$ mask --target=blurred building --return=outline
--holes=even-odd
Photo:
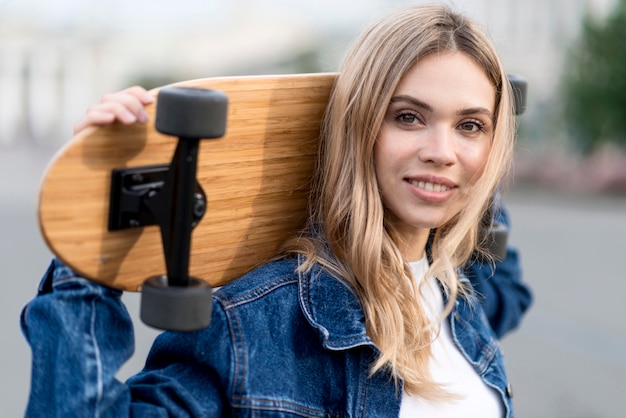
[[[101,3],[91,0],[74,9],[58,23],[46,19],[43,13],[14,6],[18,2],[0,2],[0,146],[11,146],[24,142],[56,147],[71,137],[71,128],[89,104],[94,103],[103,93],[137,83],[151,87],[175,80],[220,75],[289,72],[334,71],[346,44],[367,22],[388,9],[418,1],[395,1],[301,2],[258,0],[216,1],[210,10],[203,6],[195,13],[191,1],[187,1],[188,16],[167,16],[167,10],[161,10],[161,18],[149,13],[158,3],[151,4],[141,25],[123,17],[128,11],[115,2]],[[557,88],[565,50],[576,36],[583,16],[588,13],[601,17],[609,12],[616,0],[457,0],[456,7],[478,19],[490,32],[509,71],[527,77],[532,88],[531,101],[548,101]],[[533,107],[529,105],[529,118]]]

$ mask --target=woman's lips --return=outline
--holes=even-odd
[[[449,199],[454,193],[454,191],[457,187],[455,183],[448,179],[429,176],[427,177],[418,177],[406,178],[405,181],[412,186],[411,187],[412,192],[419,198],[425,201],[436,203],[440,203]]]

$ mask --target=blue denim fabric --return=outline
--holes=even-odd
[[[126,360],[131,356],[134,349],[133,329],[129,316],[120,299],[121,292],[103,287],[76,276],[71,270],[55,260],[46,273],[39,287],[38,296],[22,311],[22,330],[32,349],[31,394],[26,413],[30,417],[109,416],[123,416],[113,403],[119,399],[130,399],[127,387],[114,380],[114,375]],[[104,410],[111,411],[106,415],[99,415]]]
[[[508,245],[506,258],[493,264],[487,263],[482,260],[474,260],[468,263],[463,272],[470,280],[474,289],[479,296],[479,300],[493,330],[499,339],[519,326],[523,315],[532,304],[533,298],[531,291],[522,279],[521,265],[517,249]],[[498,205],[495,212],[495,220],[510,228],[510,222],[509,216],[504,206]]]
[[[296,274],[298,259],[286,259],[266,265],[225,286],[215,293],[211,326],[203,330],[187,333],[164,332],[155,341],[144,370],[123,384],[115,380],[115,372],[133,351],[133,335],[129,317],[121,302],[119,293],[77,277],[58,261],[54,261],[44,280],[39,295],[24,309],[21,326],[33,352],[32,386],[27,416],[137,417],[212,417],[227,416],[256,417],[398,417],[402,392],[385,372],[369,376],[369,368],[379,352],[365,332],[363,312],[353,289],[319,269],[305,275]],[[498,343],[480,305],[470,306],[466,300],[458,300],[449,318],[454,339],[484,381],[500,393],[509,418],[513,416],[504,366]]]

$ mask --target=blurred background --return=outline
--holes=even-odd
[[[505,197],[511,213],[513,225],[509,242],[520,248],[526,281],[532,286],[536,300],[521,327],[503,340],[518,417],[626,417],[626,325],[623,320],[626,279],[621,261],[626,247],[626,0],[461,0],[444,2],[476,18],[492,36],[509,73],[525,77],[529,84],[527,111],[521,116],[513,181]],[[0,297],[0,400],[6,417],[23,416],[30,380],[30,351],[19,330],[19,310],[32,297],[51,256],[39,234],[36,218],[37,187],[49,159],[71,136],[72,125],[105,93],[139,83],[147,88],[185,79],[227,75],[335,71],[349,42],[372,20],[391,9],[423,1],[383,0],[176,0],[50,0],[0,0],[0,253],[5,281]],[[137,347],[135,356],[120,372],[121,379],[139,370],[156,333],[136,319]],[[132,315],[137,319],[138,295],[124,294]]]

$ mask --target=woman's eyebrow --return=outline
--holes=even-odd
[[[404,102],[408,102],[428,112],[432,112],[433,110],[431,106],[424,102],[412,96],[406,95],[399,95],[391,98],[390,103]]]
[[[471,108],[459,110],[456,115],[462,116],[466,116],[476,114],[482,114],[490,118],[491,119],[493,119],[493,115],[491,111],[486,108],[482,107],[474,107],[476,108]]]
[[[428,104],[412,96],[408,95],[399,95],[391,98],[390,103],[407,102],[428,112],[433,112],[433,108]],[[473,108],[462,109],[457,111],[457,115],[462,116],[473,115],[478,114],[482,114],[486,116],[491,119],[493,119],[493,114],[489,109],[482,107],[471,107]]]

